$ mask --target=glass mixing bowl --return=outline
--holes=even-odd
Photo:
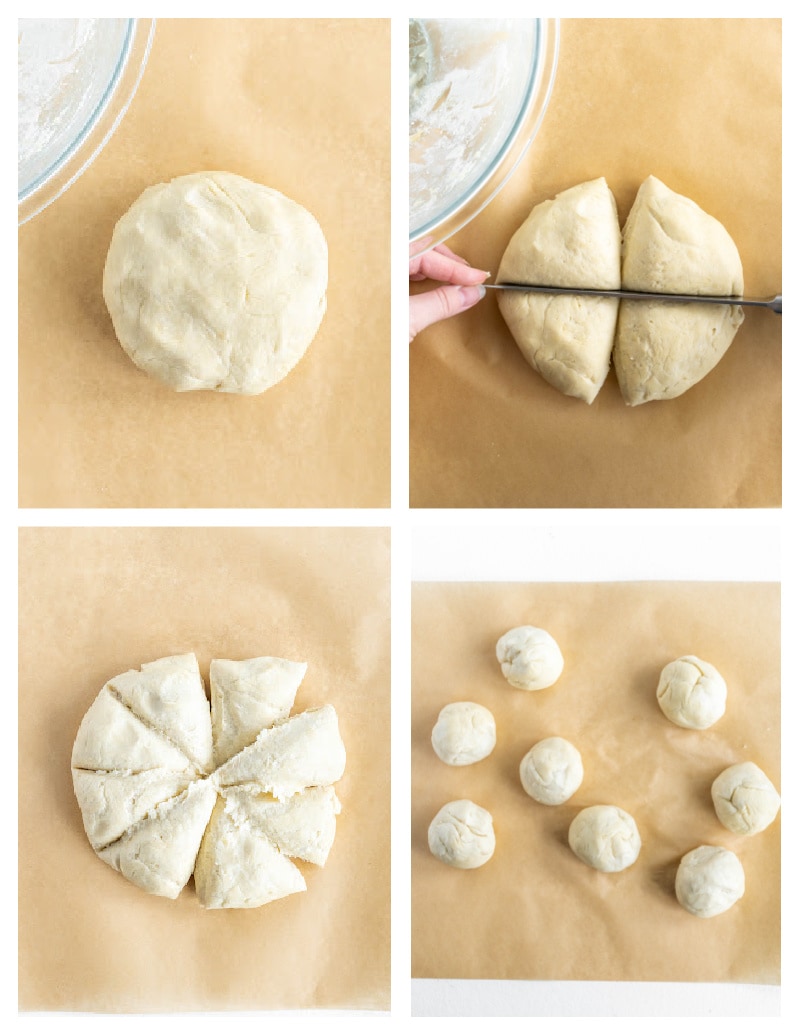
[[[99,154],[120,122],[138,86],[148,56],[155,25],[153,19],[20,19],[18,30],[18,216],[20,225],[38,213],[68,188]]]
[[[537,133],[549,101],[557,65],[559,27],[557,19],[412,19],[409,24],[409,156],[410,242],[431,237],[428,248],[449,238],[479,213],[504,185]]]

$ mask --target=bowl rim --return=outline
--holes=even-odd
[[[532,64],[524,100],[516,119],[495,158],[483,172],[449,208],[417,228],[409,228],[409,244],[419,246],[414,252],[431,249],[451,237],[479,214],[494,198],[506,183],[525,154],[538,132],[551,97],[557,68],[560,38],[560,19],[533,19],[536,25],[535,60]],[[524,143],[516,154],[513,150],[514,144],[524,137]]]
[[[18,190],[18,224],[22,225],[39,213],[69,188],[91,164],[109,141],[125,114],[137,90],[149,56],[156,25],[156,19],[126,19],[127,27],[117,64],[103,95],[80,131],[57,159],[31,183]]]

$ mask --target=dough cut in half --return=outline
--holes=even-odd
[[[164,658],[109,680],[83,718],[72,753],[73,784],[88,840],[100,858],[146,892],[176,898],[194,872],[198,899],[207,908],[241,908],[258,906],[306,888],[305,879],[290,858],[324,866],[332,846],[341,805],[332,785],[344,773],[345,753],[335,710],[330,704],[289,717],[306,665],[278,658],[211,662],[212,699],[210,707],[194,654]],[[213,759],[226,760],[216,771]]]
[[[735,243],[722,225],[688,198],[674,192],[652,175],[640,187],[622,233],[622,287],[633,290],[702,295],[741,295],[743,291],[742,265]],[[655,400],[672,399],[682,394],[708,374],[724,355],[744,318],[741,306],[662,302],[622,302],[620,309],[613,354],[615,371],[625,403],[633,406]]]
[[[228,172],[211,171],[187,175],[147,188],[120,219],[114,230],[104,270],[103,293],[120,344],[136,365],[176,391],[209,390],[250,395],[261,393],[283,379],[301,359],[316,334],[325,312],[328,269],[327,245],[319,224],[305,208],[273,189]]]
[[[561,191],[555,198],[536,205],[510,241],[499,266],[497,281],[553,286],[618,289],[620,285],[620,230],[615,199],[603,177]],[[564,295],[547,295],[507,291],[499,293],[498,306],[525,359],[543,378],[560,391],[590,404],[595,399],[607,376],[610,366],[618,306],[617,300]]]

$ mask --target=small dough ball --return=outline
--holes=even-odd
[[[718,721],[725,712],[727,693],[726,682],[719,672],[709,663],[691,655],[682,657],[666,665],[662,671],[657,689],[657,699],[662,711],[669,720],[681,727],[700,730],[708,728]]]
[[[726,769],[714,780],[711,790],[712,801],[719,820],[726,828],[736,834],[753,835],[764,830],[774,821],[780,808],[780,797],[774,786],[762,770],[751,761],[733,765]]]
[[[615,200],[604,178],[577,185],[535,206],[509,242],[498,269],[498,282],[537,284],[561,287],[619,288],[621,237]],[[609,370],[618,306],[617,299],[499,291],[498,306],[524,358],[547,382],[565,394],[591,404],[604,383]]]
[[[495,848],[495,838],[491,813],[469,800],[457,800],[448,803],[441,808],[429,826],[428,841],[431,853],[442,862],[459,869],[472,869],[484,865],[493,855]]]
[[[745,894],[745,874],[739,859],[733,852],[721,847],[705,845],[692,850],[682,858],[676,874],[675,889],[678,901],[687,911],[701,918],[713,917],[727,910]]]
[[[458,766],[469,765],[485,758],[493,751],[496,741],[496,729],[494,717],[490,711],[482,705],[471,702],[456,702],[447,705],[441,710],[432,732],[432,744],[435,752],[440,759],[449,765]]]
[[[570,825],[568,837],[570,847],[577,857],[590,866],[603,872],[618,872],[632,865],[638,857],[641,846],[641,839],[634,818],[617,806],[597,805],[581,810]]]
[[[277,191],[227,172],[205,172],[183,176],[147,189],[118,221],[113,233],[104,271],[103,294],[120,344],[136,365],[177,391],[208,390],[249,395],[261,393],[285,377],[307,351],[326,310],[327,244],[318,223],[308,211]]]
[[[641,186],[624,227],[622,250],[622,286],[627,289],[663,293],[706,295],[741,295],[743,291],[742,264],[735,244],[723,225],[686,197],[674,192],[652,175]],[[633,406],[653,400],[671,399],[681,395],[709,373],[723,356],[745,317],[740,305],[636,301],[621,303],[612,358],[624,403]]]
[[[520,779],[526,793],[540,803],[548,805],[560,805],[567,801],[578,789],[582,781],[584,774],[580,752],[568,741],[558,736],[544,739],[533,746],[524,757],[520,765]]]
[[[564,661],[558,645],[551,635],[544,630],[530,626],[523,626],[512,629],[498,640],[496,648],[496,656],[501,665],[503,675],[513,687],[525,690],[538,690],[550,687],[555,683],[563,671]]]

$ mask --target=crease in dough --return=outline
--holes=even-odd
[[[217,768],[254,741],[262,730],[289,716],[299,687],[306,673],[307,665],[280,658],[262,657],[237,662],[223,659],[213,660],[210,667],[211,708],[214,748],[214,763]]]
[[[293,862],[269,841],[267,837],[220,797],[216,803],[198,853],[195,871],[195,888],[201,905],[208,909],[225,908],[255,908],[289,895],[306,890],[305,878]]]
[[[106,685],[100,692],[84,716],[74,742],[71,763],[73,768],[95,771],[166,769],[182,772],[194,772],[195,768],[189,758],[161,734],[146,724],[112,693]]]
[[[92,847],[97,851],[123,836],[125,832],[142,820],[158,805],[181,794],[193,781],[193,775],[161,769],[153,769],[135,773],[117,771],[97,772],[73,769],[73,786],[81,812],[85,831]]]
[[[182,655],[165,657],[142,665],[140,670],[130,670],[108,681],[107,688],[144,723],[158,732],[177,747],[205,774],[213,768],[212,734],[209,704],[196,657],[192,652]]]
[[[332,786],[307,788],[282,801],[247,787],[230,787],[223,792],[228,807],[235,819],[247,823],[274,844],[283,854],[321,866],[325,864],[334,840],[336,831],[336,816],[341,812],[341,805]]]
[[[213,778],[217,786],[221,788],[235,784],[251,784],[263,792],[284,800],[309,787],[329,785],[339,780],[344,772],[346,757],[345,749],[339,731],[336,711],[330,704],[311,709],[281,721],[261,732],[255,742],[241,751],[216,771]]]
[[[149,893],[175,899],[191,877],[202,839],[217,797],[216,792],[208,778],[194,782],[179,796],[159,805],[120,838],[97,853],[100,858],[117,870],[131,882]]]

